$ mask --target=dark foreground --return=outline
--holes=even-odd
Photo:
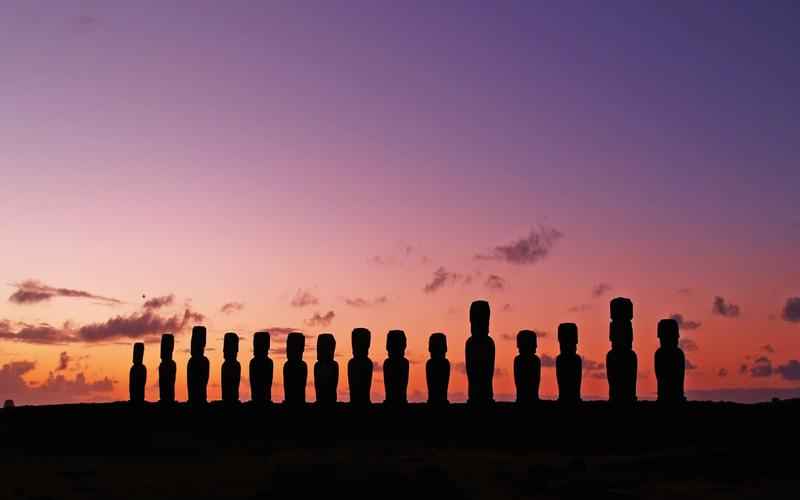
[[[151,405],[140,409],[123,404],[28,407],[0,410],[0,495],[4,498],[165,498],[188,499],[221,498],[367,498],[374,499],[569,498],[608,499],[637,498],[794,498],[800,491],[799,443],[800,400],[754,405],[692,403],[677,409],[665,409],[651,402],[628,408],[614,408],[605,403],[587,403],[570,410],[549,402],[525,410],[506,403],[482,411],[456,404],[438,411],[419,404],[395,412],[378,404],[361,412],[343,405],[328,411],[309,406],[296,411],[281,406],[258,408],[247,405],[231,408],[215,404],[203,409]]]

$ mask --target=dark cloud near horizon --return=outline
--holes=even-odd
[[[670,318],[676,321],[680,329],[690,331],[699,329],[702,325],[702,323],[698,321],[690,320],[686,319],[683,315],[679,313],[675,313],[670,316]]]
[[[115,298],[107,297],[81,290],[49,286],[37,280],[30,279],[13,285],[17,290],[7,299],[12,303],[25,305],[30,304],[34,304],[49,301],[56,297],[79,298],[84,298],[96,300],[110,304],[122,304],[123,302]]]
[[[775,353],[775,351],[774,347],[770,344],[766,344],[762,346],[761,345],[761,350],[770,354]]]
[[[694,352],[700,350],[697,344],[694,340],[687,338],[681,338],[679,341],[679,347],[683,350],[687,352]]]
[[[60,402],[71,402],[85,399],[88,395],[110,393],[113,389],[114,381],[107,377],[93,381],[87,381],[83,372],[77,373],[74,379],[69,379],[62,374],[49,373],[48,378],[40,384],[29,383],[22,377],[34,370],[36,363],[32,361],[23,360],[9,362],[0,367],[0,391],[3,395],[3,399],[12,399],[18,404],[30,404]]]
[[[772,376],[774,372],[772,361],[768,358],[764,356],[760,356],[754,360],[752,364],[749,369],[750,376],[754,378],[764,378]]]
[[[65,350],[59,354],[59,362],[55,370],[56,371],[64,371],[68,369],[69,364],[72,359]]]
[[[165,296],[159,296],[146,300],[143,306],[144,309],[155,310],[172,305],[174,302],[175,297],[173,293]]]
[[[222,305],[219,312],[226,314],[232,314],[240,311],[244,309],[244,304],[240,302],[229,302]]]
[[[728,302],[721,296],[715,296],[712,305],[712,313],[719,315],[724,317],[733,318],[740,316],[741,310],[739,306]]]
[[[800,322],[800,297],[791,297],[787,299],[787,300],[782,310],[781,316],[783,320],[788,321],[786,322],[796,323]]]
[[[718,376],[721,377],[727,377],[729,373],[727,369],[725,368],[720,368],[717,373]]]
[[[503,290],[505,287],[505,280],[501,276],[494,274],[490,274],[487,278],[485,282],[485,286],[490,289],[497,290]]]
[[[563,233],[556,229],[541,226],[531,230],[528,236],[520,239],[508,244],[495,246],[489,253],[483,254],[477,254],[473,257],[478,260],[496,260],[518,265],[529,265],[534,264],[547,257],[558,240],[563,237]]]
[[[599,283],[593,287],[591,293],[592,297],[597,298],[601,297],[612,290],[612,286],[607,283]]]
[[[783,379],[793,381],[800,380],[800,361],[793,359],[782,365],[778,365],[775,369],[775,373],[780,375]]]
[[[324,327],[329,326],[335,317],[335,312],[331,310],[324,314],[324,315],[318,312],[314,313],[311,318],[304,321],[309,326],[315,327],[316,326],[320,326]]]
[[[587,371],[587,372],[603,370],[605,369],[605,363],[601,362],[597,362],[589,359],[584,359],[582,362],[583,367],[583,371]]]
[[[515,342],[516,340],[517,334],[504,333],[500,335],[501,340]],[[535,333],[537,338],[543,338],[548,336],[548,332],[538,329],[531,329]]]
[[[300,308],[313,305],[319,305],[319,299],[315,296],[308,290],[298,289],[295,294],[290,303],[290,306]]]
[[[544,368],[552,368],[556,366],[556,358],[547,354],[542,354],[540,355],[541,367]]]
[[[370,307],[387,303],[388,301],[388,297],[384,295],[385,296],[379,296],[372,300],[361,298],[362,297],[346,298],[344,299],[345,303],[351,307],[364,308]]]

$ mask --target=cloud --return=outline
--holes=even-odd
[[[699,350],[698,346],[694,340],[687,338],[681,338],[679,342],[679,347],[683,350],[687,352],[694,352]]]
[[[583,312],[587,311],[591,309],[591,305],[587,304],[581,304],[570,307],[567,312],[572,312],[574,313],[579,312]]]
[[[423,291],[426,293],[433,293],[445,286],[449,284],[453,284],[465,278],[457,273],[448,272],[444,267],[439,267],[434,273],[432,280],[424,286]]]
[[[290,303],[291,306],[300,308],[312,305],[319,305],[319,299],[313,295],[310,291],[298,289],[295,294]]]
[[[513,308],[512,304],[508,303],[507,303],[503,305],[501,310],[504,312],[509,312],[513,310]]]
[[[695,370],[699,367],[693,363],[687,357],[685,367],[686,370]]]
[[[353,307],[362,308],[372,307],[372,306],[384,304],[388,302],[388,296],[380,296],[372,300],[366,299],[360,297],[350,298],[345,298],[344,300],[346,304]]]
[[[109,304],[120,304],[123,302],[114,298],[97,295],[86,291],[66,288],[54,287],[45,284],[37,280],[30,279],[12,285],[18,289],[8,298],[10,302],[18,304],[34,304],[49,301],[56,297],[83,298],[97,300]]]
[[[739,306],[731,303],[727,303],[723,297],[719,296],[715,296],[712,306],[712,313],[726,317],[733,318],[739,316],[741,311]]]
[[[309,326],[320,326],[325,327],[331,324],[335,316],[335,312],[331,310],[326,313],[322,315],[318,312],[314,313],[311,318],[304,321]]]
[[[755,403],[769,401],[773,398],[778,398],[791,399],[800,397],[800,387],[795,388],[727,388],[695,390],[686,390],[687,399],[698,401],[729,401],[741,403]]]
[[[174,315],[170,317],[164,317],[151,310],[146,310],[126,316],[119,315],[101,323],[91,323],[75,329],[66,322],[61,329],[45,323],[37,325],[32,325],[20,323],[21,328],[15,332],[9,327],[10,323],[6,320],[0,324],[0,339],[4,339],[33,344],[62,344],[80,342],[90,343],[103,342],[124,338],[137,339],[147,339],[156,338],[166,332],[179,333],[192,322],[201,322],[205,319],[203,315],[187,308],[182,315]]]
[[[55,370],[56,371],[63,371],[67,369],[72,358],[68,354],[66,351],[60,353],[59,359],[59,363]]]
[[[220,309],[220,312],[227,314],[232,314],[240,311],[244,308],[244,304],[240,302],[229,302],[224,304]]]
[[[505,288],[505,280],[501,276],[494,274],[490,274],[487,278],[485,283],[485,287],[496,290],[501,290]]]
[[[781,315],[782,319],[788,322],[796,323],[800,322],[800,297],[792,297],[788,298],[783,308]]]
[[[769,344],[768,344],[761,346],[761,350],[768,353],[775,353],[775,350],[773,346]]]
[[[785,380],[800,380],[800,361],[792,359],[788,361],[788,363],[784,365],[778,365],[775,371],[778,374]]]
[[[144,309],[155,310],[172,305],[175,299],[174,294],[170,294],[165,296],[159,296],[146,300],[143,306]]]
[[[303,332],[303,329],[299,328],[291,327],[284,327],[277,326],[271,327],[264,328],[258,331],[265,331],[269,332],[271,343],[276,341],[281,342],[285,340],[289,333],[294,332]]]
[[[761,378],[770,377],[774,372],[773,366],[771,360],[766,357],[762,356],[755,359],[752,365],[749,369],[751,377],[757,378]]]
[[[505,341],[510,341],[515,342],[516,340],[517,334],[504,333],[500,335],[501,339]],[[533,329],[534,333],[535,333],[537,338],[543,338],[547,336],[549,332],[539,329]]]
[[[698,329],[702,326],[702,322],[685,319],[683,315],[679,313],[675,313],[670,316],[670,318],[676,321],[680,329],[689,331]]]
[[[583,366],[583,370],[589,372],[594,371],[605,370],[605,363],[599,362],[594,361],[589,359],[584,359],[582,363]]]
[[[76,374],[75,379],[69,379],[62,374],[54,375],[51,371],[47,379],[39,384],[26,381],[23,377],[35,369],[36,363],[32,361],[13,361],[0,367],[0,391],[5,399],[12,399],[18,404],[30,404],[81,401],[92,395],[110,393],[113,389],[114,382],[107,377],[94,381],[88,382],[83,372]]]
[[[607,283],[599,283],[593,287],[591,293],[593,298],[598,298],[604,295],[612,290],[612,286]]]
[[[476,254],[474,259],[483,260],[498,260],[517,265],[527,265],[534,264],[545,258],[550,252],[557,241],[563,237],[563,233],[554,228],[548,228],[541,225],[538,229],[533,228],[527,237],[518,240],[508,244],[495,246],[488,254]]]
[[[541,356],[540,354],[541,366],[544,368],[551,368],[556,366],[556,362],[555,358],[551,356],[546,354],[542,354]]]
[[[723,378],[728,376],[729,373],[727,369],[725,368],[720,368],[717,373],[718,376]]]

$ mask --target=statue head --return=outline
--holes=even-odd
[[[336,342],[333,334],[329,333],[322,333],[317,338],[317,361],[325,361],[329,362],[334,360]]]
[[[191,347],[190,351],[192,356],[203,356],[206,343],[206,336],[207,332],[206,327],[202,326],[194,326],[192,330],[191,341]]]
[[[567,354],[574,354],[577,352],[578,334],[578,329],[576,324],[572,323],[561,323],[558,327],[558,340],[561,352]]]
[[[630,299],[622,297],[618,297],[610,300],[610,315],[612,320],[625,321],[631,321],[633,318],[633,305]]]
[[[520,355],[532,355],[536,353],[537,347],[537,340],[536,333],[531,330],[522,330],[518,332],[516,339],[517,347]]]
[[[431,358],[444,358],[447,351],[447,342],[445,334],[436,332],[430,335],[429,340],[428,347]]]
[[[161,339],[160,350],[160,357],[162,361],[168,361],[172,360],[174,347],[174,335],[167,333],[162,335]]]
[[[371,339],[371,334],[369,330],[365,328],[355,328],[352,332],[351,340],[353,355],[355,357],[368,357],[369,350]]]
[[[490,306],[488,302],[484,300],[473,301],[470,307],[470,313],[471,335],[476,336],[485,337],[489,335]]]
[[[237,334],[233,332],[229,332],[224,335],[223,348],[223,356],[225,360],[230,361],[236,360],[238,354],[239,346],[239,338]]]
[[[253,349],[254,357],[260,359],[266,358],[268,355],[270,344],[270,337],[268,332],[263,331],[261,332],[256,332],[253,337]]]
[[[401,330],[392,330],[387,333],[386,347],[389,358],[402,358],[405,353],[407,342],[405,332]]]
[[[679,343],[679,326],[677,321],[673,319],[663,319],[659,321],[657,329],[657,335],[659,339],[661,347],[670,348],[677,348]]]
[[[304,335],[299,332],[292,332],[288,334],[286,342],[286,352],[287,360],[294,361],[298,361],[302,360],[302,356],[304,351],[305,339]]]
[[[133,344],[133,365],[140,365],[143,363],[144,349],[144,343],[138,342]]]

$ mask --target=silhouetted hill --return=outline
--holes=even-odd
[[[685,498],[770,497],[787,488],[797,491],[798,481],[796,472],[800,399],[753,405],[696,402],[672,408],[645,401],[631,407],[614,407],[605,402],[588,402],[571,409],[546,401],[527,409],[501,402],[486,410],[455,404],[437,410],[420,403],[396,410],[377,405],[361,409],[342,404],[329,408],[208,404],[202,408],[150,404],[137,408],[125,403],[27,407],[0,410],[0,441],[3,450],[1,495],[10,498],[256,498],[270,496],[332,498],[338,496],[410,499],[417,495],[468,498],[589,496],[593,498],[673,497],[679,494]]]

